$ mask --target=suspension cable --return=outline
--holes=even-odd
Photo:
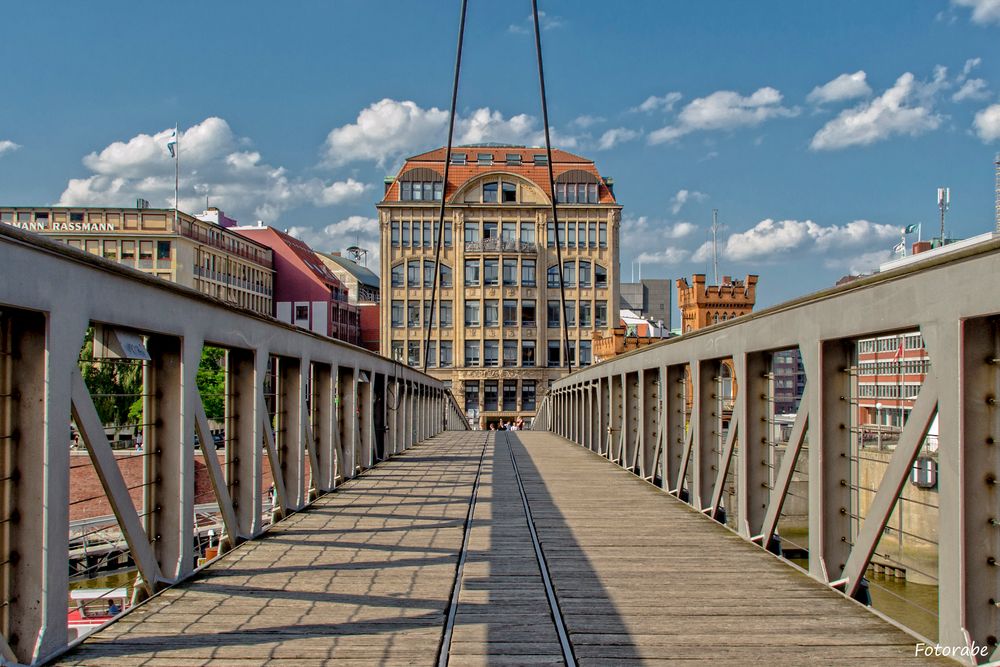
[[[547,157],[547,167],[550,190],[551,211],[554,225],[555,241],[558,269],[564,350],[568,371],[572,372],[573,363],[570,354],[567,315],[561,246],[553,168],[544,74],[537,0],[532,0],[532,14],[533,18],[538,72],[546,153]]]
[[[430,306],[430,311],[427,317],[424,342],[422,371],[426,374],[428,366],[428,356],[431,340],[431,325],[435,320],[435,310],[440,268],[440,259],[445,221],[444,217],[446,205],[446,193],[453,141],[463,44],[467,5],[467,0],[462,0],[460,15],[460,20],[450,113],[448,135],[441,195],[441,202],[439,210],[439,221],[437,237],[435,243],[435,265]],[[440,332],[440,322],[438,324]]]

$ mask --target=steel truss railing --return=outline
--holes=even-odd
[[[793,301],[630,353],[577,372],[557,381],[541,403],[534,427],[553,431],[633,471],[717,519],[728,473],[736,479],[736,531],[745,539],[767,547],[770,543],[790,489],[800,451],[807,460],[809,574],[848,595],[856,594],[934,418],[939,419],[938,643],[943,646],[987,649],[996,660],[1000,623],[1000,411],[1000,293],[988,280],[1000,274],[1000,239],[940,258],[933,258]],[[852,446],[856,446],[853,358],[857,339],[916,329],[924,336],[931,365],[865,517],[852,516]],[[799,349],[808,381],[781,464],[773,471],[768,454],[773,381],[770,374],[771,352]],[[737,390],[727,432],[721,427],[716,379],[722,361],[731,359]]]
[[[213,455],[203,457],[225,531],[223,550],[261,535],[266,526],[262,487],[264,466],[271,468],[278,518],[303,509],[315,498],[374,464],[377,442],[382,441],[385,457],[396,454],[444,430],[469,428],[455,400],[438,380],[370,352],[237,309],[198,293],[26,232],[0,226],[0,635],[0,655],[5,661],[27,664],[44,661],[66,648],[69,584],[70,418],[75,422],[148,594],[192,576],[196,508],[206,500],[194,498],[196,433],[201,443],[214,443],[195,379],[204,345],[227,350],[227,445],[223,464]],[[146,364],[144,398],[147,421],[143,499],[136,509],[77,362],[87,329],[95,324],[141,335],[151,359]],[[273,363],[277,369],[275,421],[268,414],[263,383]]]

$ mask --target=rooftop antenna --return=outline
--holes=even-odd
[[[937,197],[940,214],[940,239],[941,245],[944,245],[945,233],[945,221],[946,213],[950,206],[950,187],[939,187],[937,191]]]
[[[718,209],[713,209],[713,221],[711,229],[712,233],[713,264],[714,278],[714,284],[719,285],[718,262],[718,248],[717,243],[718,221]]]
[[[358,246],[350,246],[345,250],[355,263],[367,266],[367,257],[368,253],[367,249],[362,248]]]

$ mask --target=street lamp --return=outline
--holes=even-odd
[[[875,404],[876,414],[877,442],[877,447],[880,452],[882,449],[882,438],[881,417],[881,413],[883,406],[880,401]]]

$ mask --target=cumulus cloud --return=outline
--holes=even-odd
[[[294,226],[287,229],[287,233],[301,240],[318,252],[342,252],[347,248],[356,245],[369,251],[367,258],[367,267],[379,274],[379,226],[377,218],[353,215],[321,228],[301,226]]]
[[[851,74],[845,73],[826,83],[813,89],[807,97],[807,101],[813,104],[819,105],[867,96],[871,95],[872,91],[866,80],[866,71],[860,70]]]
[[[733,91],[718,91],[702,98],[695,99],[684,107],[678,115],[675,123],[656,130],[649,135],[649,144],[656,144],[673,141],[690,133],[698,131],[725,130],[759,125],[771,118],[795,116],[799,113],[799,109],[782,106],[782,94],[774,88],[764,86],[747,97]]]
[[[677,215],[684,206],[690,201],[700,202],[705,200],[709,197],[701,192],[684,189],[680,189],[671,199],[671,210],[672,214]]]
[[[340,204],[357,199],[369,188],[365,185],[352,179],[342,182],[327,183],[318,178],[300,179],[290,176],[284,168],[270,165],[263,161],[259,152],[246,149],[251,142],[235,135],[225,119],[210,117],[180,133],[180,209],[188,211],[200,211],[207,195],[212,203],[238,219],[259,218],[274,222],[285,210],[306,204],[325,206]],[[151,134],[141,133],[127,140],[115,142],[84,157],[83,164],[93,173],[83,178],[70,179],[59,200],[59,206],[123,206],[132,204],[139,197],[147,199],[156,206],[173,207],[174,163],[166,151],[166,140],[174,130],[170,129]]]
[[[12,152],[17,150],[22,147],[18,144],[10,140],[0,140],[0,156],[4,155],[5,153]]]
[[[916,136],[938,128],[943,120],[933,109],[935,95],[947,85],[945,68],[938,67],[931,82],[918,82],[912,73],[907,72],[900,76],[892,87],[874,99],[842,112],[822,127],[813,137],[810,146],[814,150],[835,150],[853,146],[864,146],[898,135]]]
[[[970,73],[982,63],[979,57],[966,60],[961,73],[957,76],[957,81],[959,88],[952,96],[952,101],[957,102],[968,100],[984,100],[990,97],[986,80],[979,78],[970,78]]]
[[[784,255],[793,251],[799,252],[812,251],[826,253],[835,253],[867,246],[874,243],[883,243],[898,239],[900,232],[899,228],[891,225],[873,223],[866,220],[856,220],[844,225],[823,226],[810,220],[801,221],[764,219],[746,231],[731,235],[722,243],[721,253],[724,258],[735,261],[763,260]],[[702,245],[691,258],[695,261],[703,261],[711,255],[711,242]]]
[[[981,24],[1000,23],[1000,0],[952,0],[953,5],[972,9],[972,20],[977,23]]]
[[[608,150],[622,143],[633,140],[639,136],[639,132],[623,127],[610,129],[603,133],[598,142],[597,150]]]
[[[660,252],[644,252],[637,256],[635,261],[645,264],[676,264],[686,261],[690,254],[689,251],[681,248],[673,247],[669,247]]]
[[[682,94],[678,92],[670,92],[662,96],[651,95],[643,102],[639,105],[629,110],[635,112],[651,113],[655,111],[659,111],[668,112],[672,111],[677,102],[682,98]]]
[[[572,126],[582,129],[587,129],[595,125],[602,123],[606,121],[604,117],[585,114],[577,117],[571,123]]]
[[[978,112],[975,116],[973,124],[977,134],[985,142],[991,142],[1000,139],[1000,103],[990,106]]]
[[[959,102],[967,100],[984,100],[990,97],[986,81],[980,78],[975,78],[964,81],[960,87],[952,96],[953,102]]]
[[[835,269],[846,270],[849,274],[856,275],[868,274],[877,270],[880,265],[897,257],[891,249],[883,249],[845,257],[829,258],[824,261],[824,266],[829,269]]]
[[[387,98],[372,104],[361,111],[355,122],[331,130],[325,142],[324,161],[331,166],[338,166],[357,161],[373,161],[382,168],[401,158],[432,146],[445,144],[447,138],[448,112],[435,107],[424,109],[412,101],[399,101]],[[484,107],[456,119],[455,145],[495,141],[500,142],[538,145],[544,142],[544,135],[536,118],[524,113],[507,118],[501,112]],[[550,134],[553,144],[566,149],[575,148],[578,143],[576,137],[557,132],[550,128]]]
[[[539,23],[542,31],[546,31],[564,26],[563,18],[556,16],[551,16],[543,11],[538,11]],[[512,24],[508,26],[508,31],[517,34],[534,34],[534,23],[532,15],[528,15],[522,23],[518,24]]]

